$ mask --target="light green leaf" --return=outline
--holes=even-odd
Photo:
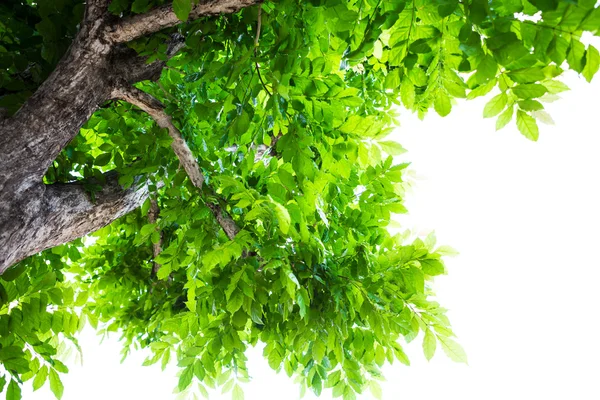
[[[284,206],[274,200],[272,204],[275,206],[275,213],[279,222],[279,227],[282,233],[287,234],[289,231],[291,220],[290,215],[288,211]]]
[[[439,260],[433,259],[423,259],[419,261],[421,266],[424,273],[431,276],[435,276],[440,275],[445,273],[445,269],[443,264]]]
[[[186,367],[181,373],[179,377],[178,384],[178,390],[181,391],[185,390],[191,383],[194,373],[194,371],[193,366],[189,365],[191,366]]]
[[[402,102],[407,109],[412,109],[414,105],[416,93],[415,95],[415,88],[413,84],[407,79],[402,82],[401,87],[400,94]]]
[[[493,117],[499,114],[505,108],[508,101],[508,97],[505,93],[501,93],[495,96],[488,102],[484,108],[483,114],[484,118],[488,118]]]
[[[64,391],[64,387],[57,372],[52,368],[49,371],[49,376],[50,388],[53,393],[58,400],[60,400],[62,397]]]
[[[393,156],[402,154],[406,152],[406,149],[405,149],[398,143],[394,141],[381,141],[377,143],[381,146],[381,147],[383,151],[384,151],[388,154]]]
[[[35,391],[42,387],[43,385],[46,381],[48,374],[48,370],[47,366],[43,365],[37,372],[35,377],[33,381],[33,390]]]
[[[232,396],[232,400],[244,400],[244,393],[242,389],[239,384],[235,384],[234,388],[233,386]]]
[[[512,119],[514,110],[514,106],[509,106],[498,118],[496,122],[496,130],[499,130],[506,126]]]
[[[322,361],[326,353],[326,347],[325,343],[319,340],[317,340],[313,343],[312,352],[312,356],[315,361],[320,362]]]
[[[554,125],[554,121],[552,117],[546,111],[542,110],[538,110],[531,113],[533,117],[543,123],[549,125]]]
[[[549,80],[542,83],[544,87],[546,87],[549,93],[555,94],[570,90],[568,86],[562,82],[557,80]]]
[[[452,105],[449,97],[446,92],[442,90],[437,90],[434,100],[434,109],[440,116],[444,117],[448,115],[451,111]]]
[[[443,350],[448,357],[453,361],[467,364],[467,357],[465,352],[463,348],[456,342],[451,339],[446,337],[438,336],[438,340],[439,340]]]
[[[375,398],[381,400],[382,398],[382,391],[381,387],[377,381],[373,380],[372,379],[369,383],[369,388],[371,392]]]
[[[525,111],[517,110],[517,126],[520,132],[527,138],[533,141],[537,141],[539,136],[539,130],[535,119],[531,116],[524,112]]]
[[[431,330],[427,329],[425,332],[425,334],[423,342],[423,351],[425,356],[427,360],[431,360],[431,359],[435,353],[437,343],[436,340],[435,336]]]

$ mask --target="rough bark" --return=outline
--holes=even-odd
[[[40,190],[32,192],[27,205],[35,210],[35,213],[28,213],[31,217],[24,219],[15,218],[11,226],[4,226],[3,233],[13,231],[8,237],[2,237],[2,246],[3,250],[0,254],[0,272],[4,271],[7,267],[28,256],[58,245],[66,243],[101,228],[118,218],[140,207],[148,195],[147,185],[136,184],[124,191],[119,184],[117,175],[109,172],[106,176],[106,181],[101,192],[95,192],[93,201],[89,192],[85,190],[84,184],[79,182],[63,184],[43,185],[35,186]]]
[[[80,128],[100,105],[110,98],[117,85],[126,82],[130,84],[147,79],[156,79],[164,65],[161,61],[148,64],[123,43],[180,23],[168,4],[144,14],[119,20],[107,12],[108,0],[87,0],[84,19],[72,44],[54,71],[15,115],[9,118],[0,117],[0,250],[0,275],[13,264],[41,250],[64,243],[93,231],[134,209],[141,199],[139,192],[119,189],[117,184],[106,188],[109,201],[95,205],[85,196],[81,184],[73,184],[45,186],[41,178],[63,148],[78,134]],[[257,4],[259,0],[208,0],[194,6],[190,18],[234,12],[250,5]],[[183,45],[183,39],[175,34],[169,42],[169,55],[175,54]],[[65,199],[64,203],[56,202],[55,199]]]
[[[124,19],[108,29],[107,37],[115,43],[121,43],[130,41],[149,34],[182,23],[178,19],[170,5],[166,5],[157,8],[145,14],[137,15]],[[191,11],[188,19],[191,20],[206,16],[234,13],[246,7],[259,3],[261,1],[253,0],[201,0],[200,3],[194,6]]]

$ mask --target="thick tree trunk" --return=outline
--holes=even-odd
[[[170,6],[163,6],[146,14],[119,20],[107,12],[108,0],[88,0],[86,14],[79,33],[56,69],[12,118],[0,118],[0,274],[15,263],[42,250],[67,242],[98,229],[139,206],[147,195],[146,189],[121,190],[115,176],[111,176],[104,190],[97,195],[97,203],[92,202],[80,184],[44,185],[41,178],[63,148],[78,134],[80,128],[90,117],[100,104],[108,100],[117,86],[158,77],[165,62],[147,63],[123,43],[177,24],[177,20]],[[192,11],[190,18],[234,12],[260,2],[256,0],[202,0]],[[175,53],[183,46],[182,37],[175,35],[169,44],[169,56]]]

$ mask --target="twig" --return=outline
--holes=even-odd
[[[259,41],[261,32],[262,18],[262,6],[258,7],[257,22],[257,28],[254,43],[254,53],[256,57],[258,54]],[[273,95],[266,86],[264,81],[260,72],[260,68],[257,60],[255,63],[257,74],[262,85],[266,92],[271,96]]]
[[[148,214],[148,221],[154,225],[156,223],[160,212],[156,199],[150,197],[150,208]],[[159,227],[157,225],[156,229],[159,233],[159,241],[156,243],[153,242],[153,259],[155,260],[162,251],[162,247],[163,235]],[[161,266],[161,265],[154,261],[152,271],[152,275],[156,276]]]
[[[257,51],[257,47],[259,46],[259,41],[261,32],[262,16],[262,6],[259,6],[258,10],[257,19],[257,30],[256,32],[254,44],[255,48],[255,55]]]

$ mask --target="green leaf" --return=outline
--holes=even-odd
[[[11,379],[8,386],[6,390],[6,400],[20,400],[21,398],[21,389],[17,382],[16,381]]]
[[[547,93],[546,87],[540,84],[521,84],[523,85],[518,85],[512,88],[514,94],[518,97],[522,99],[528,99],[540,97]]]
[[[442,90],[438,90],[436,94],[434,100],[434,109],[439,115],[443,117],[447,116],[450,112],[452,107],[450,99],[446,92]]]
[[[471,100],[478,97],[483,96],[488,93],[493,89],[496,87],[497,79],[493,79],[481,85],[471,91],[467,96],[467,100]]]
[[[50,388],[53,393],[58,400],[60,400],[62,397],[64,389],[63,383],[62,383],[58,374],[52,367],[49,371],[49,376]]]
[[[519,108],[525,111],[536,111],[541,110],[544,108],[542,104],[538,101],[534,100],[524,100],[518,102]]]
[[[33,381],[33,390],[35,391],[42,387],[46,381],[48,374],[48,370],[47,366],[42,366],[37,372]]]
[[[228,302],[226,307],[228,311],[232,314],[239,310],[243,303],[244,297],[244,296],[240,291],[236,289],[233,293]]]
[[[540,81],[545,79],[545,74],[543,68],[537,67],[531,68],[526,68],[509,72],[508,76],[514,81],[518,83],[532,83]]]
[[[416,96],[415,92],[415,88],[413,84],[409,80],[405,79],[402,83],[400,91],[400,94],[402,102],[407,109],[412,109],[414,105]]]
[[[496,122],[496,130],[499,130],[506,126],[512,119],[514,110],[514,106],[509,106],[498,118]]]
[[[194,371],[193,366],[190,365],[184,369],[179,377],[178,384],[178,390],[181,391],[185,390],[191,383],[194,375]]]
[[[569,90],[568,86],[562,82],[555,80],[551,80],[543,82],[543,85],[547,88],[548,92],[548,93],[552,93],[554,94],[562,92]]]
[[[423,342],[423,351],[425,356],[427,360],[431,360],[431,359],[435,353],[437,342],[436,343],[436,338],[432,331],[428,328],[425,332],[425,334]]]
[[[377,381],[373,380],[372,379],[369,383],[369,388],[371,392],[375,398],[381,400],[383,396],[382,395],[382,391],[381,387]]]
[[[307,313],[309,306],[309,302],[308,295],[306,291],[306,289],[302,288],[296,293],[296,298],[300,311],[300,317],[304,319]]]
[[[316,340],[313,344],[312,351],[312,356],[315,361],[320,362],[322,361],[326,353],[326,347],[325,343],[321,342],[320,340]]]
[[[523,111],[519,110],[517,112],[517,126],[520,132],[527,138],[533,141],[537,141],[539,136],[539,130],[535,119]]]
[[[600,55],[597,49],[591,45],[587,48],[586,54],[585,65],[582,71],[582,74],[589,83],[592,80],[594,75],[596,74],[600,66]]]
[[[484,108],[483,114],[484,118],[488,118],[493,117],[499,114],[505,108],[508,101],[508,97],[506,93],[502,93],[492,98],[489,102],[488,102]]]
[[[421,266],[424,273],[431,276],[435,276],[440,275],[445,273],[445,269],[443,264],[439,260],[433,259],[423,259],[419,261]]]
[[[192,0],[173,0],[173,10],[175,14],[180,21],[187,21],[190,13],[192,9]]]
[[[275,213],[277,217],[279,223],[279,227],[282,233],[287,234],[289,230],[291,222],[291,218],[289,212],[284,206],[279,203],[274,201],[272,204],[275,206]]]
[[[101,154],[95,159],[94,164],[97,166],[103,166],[107,165],[110,161],[112,157],[112,153],[105,153]]]
[[[406,152],[406,149],[405,149],[398,143],[394,141],[381,141],[377,143],[381,146],[381,147],[383,151],[384,151],[388,154],[393,156],[402,154]]]
[[[570,47],[567,53],[567,61],[570,68],[578,72],[583,72],[583,65],[585,53],[585,47],[580,41],[575,39],[571,39]]]

